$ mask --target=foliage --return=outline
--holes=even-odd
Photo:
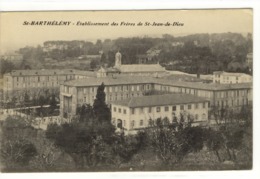
[[[97,118],[99,122],[110,122],[111,120],[111,114],[110,110],[107,105],[105,101],[105,99],[106,95],[104,91],[105,87],[104,83],[103,83],[98,87],[97,91],[96,98],[94,101],[93,108],[94,114]]]
[[[97,165],[103,161],[106,155],[103,150],[109,143],[114,132],[114,129],[112,125],[107,123],[93,124],[82,122],[75,122],[70,124],[66,123],[59,126],[56,124],[52,124],[48,126],[46,133],[46,137],[51,140],[59,147],[67,153],[72,157],[77,167],[80,168],[87,166],[88,167],[92,167]]]
[[[174,126],[169,123],[169,120],[162,120],[158,118],[155,125],[146,130],[150,146],[163,163],[165,165],[171,166],[182,161],[187,154],[200,151],[203,147],[203,143],[205,139],[204,134],[204,130],[200,127],[189,127],[183,128],[181,122],[176,124],[179,126]]]
[[[6,168],[13,169],[20,168],[29,164],[29,162],[37,153],[35,146],[29,141],[27,140],[20,139],[16,140],[7,140],[1,144],[1,157],[4,164]]]
[[[15,67],[13,63],[9,61],[0,59],[0,75],[2,76],[6,73],[8,73],[15,69]]]
[[[36,136],[34,135],[38,132],[37,131],[31,127],[29,122],[22,118],[11,116],[13,117],[8,117],[3,123],[1,126],[2,135],[1,136],[1,160],[4,164],[4,168],[9,169],[20,169],[27,166],[32,158],[37,155],[37,151],[34,145],[31,141],[32,136]]]

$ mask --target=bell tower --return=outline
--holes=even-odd
[[[121,64],[121,60],[122,56],[120,52],[118,51],[115,55],[115,68],[120,68]]]

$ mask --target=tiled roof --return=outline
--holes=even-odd
[[[157,78],[142,76],[135,77],[133,76],[116,76],[118,77],[91,78],[82,79],[78,80],[75,80],[64,82],[64,85],[71,86],[76,86],[80,87],[89,86],[97,86],[101,84],[102,82],[106,85],[114,85],[135,84],[161,84],[171,86],[179,87],[183,87],[195,89],[210,90],[218,90],[239,89],[245,89],[252,88],[252,83],[247,83],[227,84],[207,83],[194,82],[190,82],[176,81],[167,79]]]
[[[119,70],[124,73],[125,71],[125,73],[130,72],[134,72],[138,73],[143,72],[163,72],[166,70],[163,67],[158,64],[124,64],[120,66]]]
[[[87,71],[83,71],[71,69],[42,69],[40,70],[14,70],[9,73],[8,74],[8,75],[15,76],[27,76],[44,75],[63,75],[68,74],[66,75],[75,74],[82,74],[91,76],[95,76],[95,72]]]
[[[96,77],[96,72],[94,71],[86,71],[78,70],[74,70],[74,74],[77,75],[83,75],[91,77]]]
[[[161,106],[174,105],[181,104],[196,103],[201,102],[205,102],[207,101],[205,98],[197,97],[193,95],[181,94],[166,94],[162,95],[155,95],[138,97],[134,97],[128,100],[125,100],[112,102],[112,104],[127,106],[131,108],[142,107]]]
[[[156,84],[161,84],[170,86],[183,87],[195,89],[208,90],[220,90],[237,89],[245,89],[252,88],[252,83],[245,83],[227,84],[210,83],[192,82],[187,82],[173,81],[173,80],[154,78],[156,79],[152,82]]]
[[[130,84],[140,84],[151,83],[152,79],[153,78],[147,77],[138,76],[138,78],[137,78],[130,76],[120,76],[118,77],[112,77],[94,78],[90,78],[75,80],[68,81],[63,83],[64,85],[71,86],[76,86],[80,87],[87,86],[98,86],[102,83],[104,83],[106,85],[113,85]]]

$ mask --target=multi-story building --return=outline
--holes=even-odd
[[[208,121],[208,101],[204,98],[197,97],[192,95],[182,94],[166,94],[162,95],[157,95],[137,97],[130,98],[125,100],[117,101],[112,102],[111,108],[112,118],[112,123],[118,128],[124,129],[127,134],[132,132],[136,132],[136,130],[148,127],[152,125],[158,118],[163,119],[167,118],[171,124],[173,122],[180,122],[181,119],[185,120],[182,122],[187,122],[188,119],[193,121],[195,123],[204,123]]]
[[[230,73],[221,71],[217,71],[213,73],[213,82],[216,83],[226,84],[241,83],[245,83],[252,82],[252,76],[251,76],[247,74],[241,73]]]
[[[19,94],[25,92],[30,93],[35,92],[35,90],[43,89],[58,90],[59,92],[59,86],[62,82],[71,80],[84,78],[96,76],[94,72],[83,71],[68,69],[61,70],[59,69],[54,69],[50,70],[45,69],[47,70],[14,70],[10,73],[4,74],[3,82],[4,100],[8,100],[7,98],[13,97],[14,95],[18,96],[22,96]]]
[[[98,86],[104,83],[106,96],[106,101],[109,105],[112,102],[139,96],[142,96],[149,91],[158,91],[166,93],[171,93],[188,94],[199,97],[202,97],[209,101],[209,107],[214,106],[220,108],[228,107],[235,109],[240,109],[241,106],[246,105],[252,102],[252,83],[224,84],[217,84],[213,83],[209,84],[193,82],[182,82],[165,79],[141,76],[137,78],[129,76],[119,76],[115,77],[93,78],[78,80],[74,80],[63,83],[60,90],[60,114],[63,116],[72,116],[76,114],[76,108],[85,103],[88,104],[93,104]]]
[[[144,92],[149,91],[153,89],[150,79],[148,82],[146,77],[133,78],[125,76],[123,77],[119,77],[93,78],[69,81],[64,83],[60,86],[60,113],[63,117],[72,116],[76,115],[76,109],[84,104],[93,104],[97,91],[97,89],[103,82],[105,85],[106,101],[109,105],[113,101],[127,99],[138,96],[142,96]]]

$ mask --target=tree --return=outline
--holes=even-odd
[[[111,124],[109,127],[107,123],[96,124],[94,125],[84,122],[80,122],[76,121],[78,122],[66,123],[59,126],[55,124],[48,125],[46,133],[46,137],[54,142],[55,144],[72,157],[77,168],[94,167],[100,164],[101,165],[106,163],[110,159],[111,155],[111,148],[109,147],[113,141],[111,137],[114,133],[114,129]]]
[[[91,105],[87,104],[88,105],[83,104],[82,106],[77,108],[77,115],[79,115],[79,121],[82,122],[92,122],[90,121],[94,119],[93,109]]]
[[[22,169],[28,166],[29,162],[31,161],[33,157],[37,155],[37,151],[35,145],[31,142],[31,138],[36,135],[37,131],[31,127],[30,123],[26,122],[26,120],[22,118],[18,117],[8,117],[3,123],[1,126],[1,132],[2,130],[1,139],[1,160],[4,165],[5,170],[13,170]]]
[[[159,158],[166,167],[170,167],[176,164],[181,162],[188,153],[200,151],[203,147],[203,143],[205,139],[203,129],[200,127],[191,127],[181,128],[181,123],[177,123],[178,127],[174,126],[167,122],[165,126],[165,121],[158,118],[156,121],[156,125],[151,126],[150,128],[146,129],[147,141],[146,141],[153,150],[158,158]]]
[[[107,105],[105,101],[105,99],[106,95],[104,91],[105,87],[104,83],[103,83],[98,87],[97,91],[96,98],[94,101],[93,108],[94,114],[97,118],[99,122],[109,122],[110,124],[111,118],[111,114],[110,110]]]
[[[141,148],[141,145],[144,145],[140,139],[139,136],[141,135],[133,136],[126,136],[120,135],[122,136],[116,136],[115,135],[113,144],[111,145],[112,149],[112,158],[109,160],[111,160],[113,164],[117,166],[117,168],[120,168],[121,164],[126,163],[127,163],[132,159],[134,155],[138,153],[138,152]]]
[[[52,111],[50,111],[52,114],[57,107],[57,105],[56,98],[54,94],[51,95],[50,106],[50,110]]]
[[[97,61],[95,60],[91,60],[90,65],[91,70],[92,69],[96,69],[97,67]]]
[[[4,60],[0,59],[0,74],[1,76],[5,74],[6,73],[8,73],[15,69],[15,67],[13,63],[6,60]]]

